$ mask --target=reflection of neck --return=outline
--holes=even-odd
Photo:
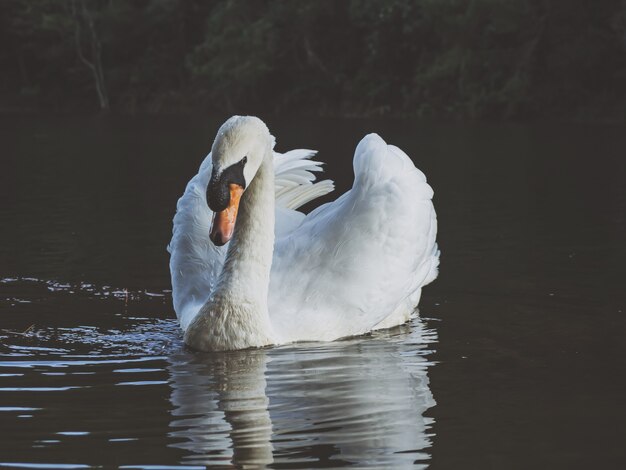
[[[224,417],[231,427],[230,437],[232,441],[233,455],[233,464],[238,468],[263,468],[273,462],[273,447],[271,443],[272,423],[268,408],[269,400],[266,394],[266,380],[265,376],[267,359],[264,349],[259,351],[230,354],[224,365],[223,374],[218,374],[218,384],[220,388],[218,408],[224,412]]]
[[[263,162],[242,198],[236,223],[234,234],[229,246],[224,266],[216,287],[208,302],[204,305],[185,333],[185,341],[192,347],[203,350],[240,349],[267,345],[274,342],[269,318],[267,302],[270,272],[273,254],[274,236],[274,183],[273,160],[271,149],[268,145]]]
[[[268,409],[269,400],[266,393],[267,352],[262,349],[203,355],[191,355],[185,352],[177,352],[169,357],[170,385],[172,389],[170,400],[173,406],[171,424],[172,436],[183,441],[172,445],[193,453],[184,457],[188,464],[212,466],[226,463],[224,459],[232,448],[232,464],[237,468],[262,468],[273,463],[272,423]],[[210,438],[206,437],[210,429]]]

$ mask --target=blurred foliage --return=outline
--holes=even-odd
[[[119,111],[169,111],[192,110],[309,115],[375,115],[454,116],[474,118],[573,117],[626,116],[626,1],[618,0],[238,0],[3,0],[0,4],[0,67],[0,97],[3,109],[46,109],[67,110],[97,109],[108,104]]]

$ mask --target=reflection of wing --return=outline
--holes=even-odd
[[[223,265],[228,245],[217,247],[211,242],[208,236],[213,215],[207,204],[206,191],[212,168],[211,153],[204,160],[197,174],[189,182],[182,197],[178,201],[176,214],[173,221],[173,234],[169,246],[174,308],[181,324],[184,331],[212,292]],[[274,153],[276,204],[276,235],[280,236],[291,231],[301,223],[305,215],[295,210],[304,204],[333,190],[333,183],[329,180],[314,182],[315,178],[314,172],[321,172],[321,163],[311,160],[316,152],[308,150],[294,150],[284,154]]]
[[[349,344],[339,351],[321,347],[304,354],[297,350],[273,358],[268,374],[268,388],[275,439],[281,441],[280,453],[297,453],[306,441],[315,441],[314,455],[318,452],[329,452],[323,449],[335,449],[330,459],[337,462],[347,461],[360,467],[389,468],[415,468],[415,462],[428,460],[428,455],[425,451],[431,444],[429,430],[433,419],[423,416],[424,412],[435,404],[429,388],[426,372],[427,362],[423,357],[399,344],[388,344],[367,340]],[[290,439],[281,440],[283,434]]]
[[[420,336],[425,331],[417,324],[403,330],[411,334],[375,333],[373,338],[310,346],[286,347],[268,350],[251,350],[205,355],[180,354],[170,358],[174,431],[171,435],[184,440],[175,445],[190,452],[185,462],[202,465],[223,464],[225,459],[238,466],[271,464],[310,467],[321,460],[326,466],[347,461],[360,467],[391,468],[414,468],[414,462],[426,460],[431,437],[429,430],[432,420],[422,414],[435,403],[428,386],[427,362],[423,355],[424,342],[433,340]]]
[[[301,224],[290,234],[277,240],[272,268],[269,295],[269,310],[272,323],[282,342],[297,340],[328,340],[368,332],[393,311],[405,322],[417,303],[422,286],[433,280],[437,273],[438,253],[436,242],[436,216],[431,200],[433,193],[423,174],[399,148],[387,144],[378,136],[372,133],[359,143],[354,156],[355,181],[352,189],[333,202],[321,206],[305,217]]]

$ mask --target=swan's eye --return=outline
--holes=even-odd
[[[244,156],[242,160],[242,164],[245,165],[247,162],[247,156]]]

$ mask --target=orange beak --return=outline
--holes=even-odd
[[[222,246],[228,242],[233,236],[238,210],[241,197],[244,191],[244,188],[237,184],[233,184],[229,184],[230,199],[227,208],[220,212],[214,213],[210,235],[212,242],[217,246]]]

